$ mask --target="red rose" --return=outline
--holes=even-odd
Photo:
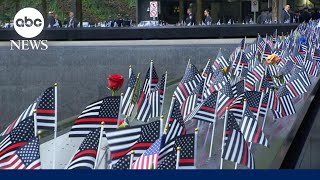
[[[110,74],[107,79],[108,87],[110,89],[114,91],[115,91],[119,90],[122,86],[124,81],[124,77],[120,74]]]

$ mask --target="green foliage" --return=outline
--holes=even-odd
[[[90,20],[95,21],[102,21],[107,20],[109,16],[116,17],[117,14],[121,14],[124,15],[128,14],[130,18],[135,19],[135,14],[136,0],[82,0],[83,6],[83,20],[86,21]],[[18,6],[18,10],[25,7],[32,7],[42,11],[42,0],[0,0],[0,21],[4,22],[8,22],[13,19],[13,18],[16,13],[16,9]],[[62,21],[66,17],[66,13],[71,10],[70,5],[67,0],[62,1],[56,0],[47,0],[47,11],[55,11]]]

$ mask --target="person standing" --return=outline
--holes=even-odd
[[[308,22],[311,18],[311,14],[310,14],[308,9],[306,6],[303,10],[303,11],[300,16],[300,22]]]
[[[186,24],[187,26],[191,26],[195,25],[195,18],[192,13],[192,11],[189,7],[187,10],[188,17],[187,15],[186,22]]]
[[[74,13],[73,12],[69,12],[69,18],[67,20],[67,27],[70,28],[76,28],[79,22],[78,21],[74,16]]]
[[[54,16],[55,15],[54,11],[49,11],[48,24],[48,28],[52,28],[55,23]]]
[[[212,23],[212,18],[211,17],[208,9],[207,8],[204,12],[205,19],[204,22],[205,25],[211,25]]]
[[[290,5],[285,5],[284,10],[283,8],[282,19],[282,23],[290,23],[291,17],[290,18],[291,15],[289,11],[290,9]]]
[[[121,15],[122,14],[118,14],[117,20],[116,21],[117,27],[123,27],[123,19]]]

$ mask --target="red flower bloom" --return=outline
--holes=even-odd
[[[115,91],[119,90],[122,86],[124,81],[124,77],[120,74],[110,74],[107,79],[108,87],[110,89],[114,91]]]

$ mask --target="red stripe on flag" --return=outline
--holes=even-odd
[[[243,151],[244,149],[244,154],[242,155],[242,159],[241,164],[246,166],[248,160],[248,156],[247,151],[248,153],[247,149],[248,147],[247,146],[247,142],[246,144],[245,140],[243,140],[244,142],[244,147]]]
[[[257,143],[259,139],[258,139],[261,133],[261,128],[258,124],[258,129],[255,135],[253,142],[256,143]]]
[[[11,150],[16,149],[14,148],[18,148],[25,145],[26,144],[28,143],[26,142],[18,142],[20,143],[16,143],[9,146],[0,152],[0,156],[1,156],[6,153],[10,151]]]
[[[0,169],[6,169],[12,167],[19,159],[17,155],[15,154],[14,154],[9,157],[7,162],[14,158],[14,162],[13,160],[11,163],[4,166],[1,166]]]
[[[292,90],[295,96],[298,96],[298,94],[294,87],[293,87],[291,83],[288,83],[289,88]]]
[[[246,88],[247,86],[250,90],[254,90],[254,86],[253,86],[247,82],[245,84]]]
[[[142,91],[141,94],[137,104],[137,109],[139,109],[145,96],[145,95]]]
[[[150,147],[153,143],[138,143],[132,146],[132,147],[122,151],[112,153],[111,155],[112,159],[116,159],[121,157],[125,155],[132,150],[136,148],[146,148],[146,149]]]
[[[94,122],[95,123],[99,123],[103,122],[108,123],[117,123],[118,119],[116,118],[83,118],[81,119],[77,119],[75,122],[75,124],[88,123]]]
[[[37,109],[36,111],[37,113],[48,114],[54,114],[55,112],[55,110],[50,109],[46,110],[48,109]]]
[[[16,124],[17,119],[12,123],[11,123],[8,129],[5,133],[5,135],[9,134],[14,127],[15,122]]]
[[[181,90],[184,95],[185,98],[186,96],[187,98],[188,94],[185,89],[185,88],[182,83],[179,83],[180,90]]]
[[[97,155],[97,151],[95,150],[89,150],[91,149],[83,151],[82,151],[78,153],[74,156],[72,160],[74,160],[81,156],[83,156],[85,154],[90,154],[96,156]]]
[[[255,113],[257,113],[258,112],[258,108],[256,107],[249,107],[249,109]]]
[[[30,169],[35,169],[41,166],[41,162],[38,162],[38,163],[29,168]]]
[[[214,113],[215,111],[215,109],[210,107],[203,106],[199,109],[204,110],[205,110],[205,111]]]
[[[180,159],[179,163],[194,163],[194,159],[188,158],[190,159],[185,158],[184,159]]]

